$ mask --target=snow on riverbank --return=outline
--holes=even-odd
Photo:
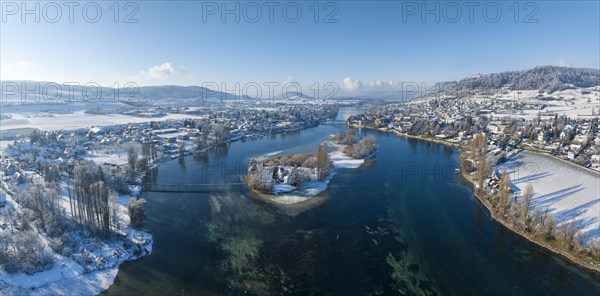
[[[4,274],[0,274],[5,282],[0,282],[0,292],[4,295],[96,295],[107,289],[113,283],[118,271],[118,267],[111,268],[106,270],[85,274],[68,270],[67,267],[56,267],[46,272],[38,273],[41,276],[37,278],[29,277],[8,277]],[[36,283],[46,282],[43,286],[35,288]]]
[[[126,261],[134,260],[142,256],[150,254],[152,250],[152,236],[144,232],[139,232],[132,235],[138,238],[138,243],[144,246],[138,255],[131,253],[127,254],[122,241],[116,241],[110,244],[99,244],[97,249],[91,252],[104,251],[111,254],[103,254],[109,261],[105,264],[110,267],[91,272],[85,271],[83,267],[69,257],[59,255],[55,255],[55,262],[54,267],[48,270],[29,275],[21,273],[15,274],[8,274],[4,271],[0,269],[0,295],[96,295],[106,290],[113,284],[119,270],[119,266]]]
[[[99,251],[111,252],[108,254],[103,254],[94,258],[108,259],[105,263],[107,267],[96,271],[88,272],[79,264],[67,256],[55,255],[55,262],[54,267],[48,270],[29,275],[23,273],[13,274],[9,274],[0,269],[0,295],[96,295],[107,289],[113,284],[118,272],[120,266],[123,262],[134,260],[151,253],[152,249],[152,236],[147,233],[143,235],[143,241],[137,241],[144,247],[127,250],[123,248],[123,241],[118,241],[108,244],[100,244],[98,249],[89,252],[92,253]]]
[[[329,153],[329,157],[332,162],[332,163],[335,168],[358,168],[364,163],[365,159],[359,159],[351,158],[341,151],[337,151],[331,152]]]
[[[336,173],[333,168],[330,173],[324,181],[312,181],[305,184],[299,189],[295,189],[291,186],[283,184],[279,184],[274,186],[274,195],[269,199],[277,203],[284,204],[295,204],[303,202],[308,200],[322,192],[326,190],[329,183],[335,173]]]
[[[590,239],[600,241],[600,174],[550,156],[531,152],[523,151],[497,167],[497,171],[505,170],[509,173],[517,195],[520,196],[527,184],[532,184],[535,194],[532,200],[532,206],[542,210],[546,209],[556,217],[558,223],[573,221],[582,234],[582,238],[585,242]]]
[[[139,193],[139,188],[133,187],[131,195],[122,195],[117,197],[118,207],[115,211],[121,227],[118,236],[104,239],[100,238],[81,230],[74,230],[69,233],[78,244],[67,254],[53,253],[54,265],[50,269],[29,275],[24,273],[9,274],[0,268],[0,295],[96,295],[107,289],[113,284],[121,264],[151,254],[152,250],[153,238],[151,234],[145,231],[139,231],[131,228],[127,208],[127,201]],[[58,202],[65,208],[65,212],[70,215],[69,203],[64,191]],[[9,207],[19,210],[20,206],[9,195],[7,199]],[[49,249],[50,239],[46,236],[41,234],[45,248]],[[6,229],[1,231],[11,231]]]
[[[273,152],[267,153],[259,156],[255,158],[254,159],[259,162],[265,161],[266,160],[270,158],[283,152],[284,151],[275,151]]]

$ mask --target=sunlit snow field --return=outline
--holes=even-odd
[[[515,187],[522,192],[527,184],[533,185],[535,194],[532,200],[532,207],[542,210],[547,208],[549,212],[554,214],[558,222],[575,222],[582,233],[584,240],[592,239],[600,241],[600,173],[596,172],[550,156],[527,151],[523,151],[498,167],[498,171],[507,170]]]

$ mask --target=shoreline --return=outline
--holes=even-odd
[[[137,230],[129,226],[115,233],[113,238],[102,242],[99,246],[121,254],[126,254],[126,256],[116,256],[113,261],[102,257],[107,260],[107,266],[99,269],[86,271],[87,265],[82,265],[71,257],[60,253],[55,253],[51,255],[55,262],[51,268],[30,274],[22,273],[9,273],[0,269],[0,290],[19,295],[23,293],[29,293],[33,295],[51,295],[57,293],[58,291],[73,295],[90,293],[95,294],[101,293],[114,284],[119,270],[124,263],[134,261],[152,254],[154,241],[153,237],[148,229]],[[122,201],[123,195],[119,195],[116,201],[122,212],[127,210],[127,204]],[[12,197],[16,194],[3,182],[0,182],[0,187]],[[123,248],[126,242],[130,242],[135,247],[129,248]],[[101,257],[102,253],[96,253],[97,249],[90,252]],[[137,195],[127,195],[131,198],[136,198]],[[49,237],[38,233],[46,239]],[[88,247],[83,243],[82,247]]]
[[[587,256],[578,254],[577,255],[559,250],[551,244],[529,233],[527,233],[512,226],[509,222],[500,218],[496,212],[494,212],[489,203],[484,197],[478,195],[474,189],[476,185],[470,176],[461,171],[461,176],[473,186],[473,195],[477,198],[478,202],[484,206],[489,213],[491,218],[510,231],[522,237],[541,248],[565,259],[569,262],[588,271],[600,273],[600,263],[589,262],[589,258]],[[396,131],[383,131],[377,128],[364,126],[361,127],[349,126],[353,128],[364,128],[374,130],[380,132],[389,133],[407,138],[411,138],[440,144],[450,146],[456,148],[461,149],[462,145],[445,141],[441,139],[428,138],[419,136],[409,135],[405,133],[401,133]],[[551,157],[555,157],[546,153],[541,153]]]
[[[60,266],[56,265],[51,269],[38,272],[33,275],[28,275],[25,277],[40,277],[59,269],[61,276],[59,280],[45,283],[39,286],[26,287],[12,284],[11,282],[4,279],[0,279],[0,291],[6,290],[18,294],[28,291],[36,295],[44,295],[53,294],[58,289],[74,295],[84,293],[100,294],[107,290],[114,285],[121,267],[124,263],[138,260],[153,253],[154,239],[151,232],[147,227],[142,230],[129,229],[127,236],[131,236],[130,240],[141,234],[148,240],[141,244],[135,244],[140,254],[132,253],[129,257],[121,259],[114,265],[103,269],[99,269],[92,272],[79,274],[70,278],[62,276],[66,271],[60,271],[66,266]],[[238,141],[243,141],[263,138],[272,133],[262,133],[248,139],[234,138],[230,138],[223,142],[198,149],[199,148],[193,148],[176,157],[171,157],[165,154],[149,165],[146,169],[139,171],[139,175],[134,182],[127,184],[131,188],[139,188],[139,190],[132,191],[127,197],[141,199],[144,191],[144,178],[150,170],[158,168],[161,164],[185,157],[212,150],[222,145],[226,145]],[[296,132],[317,127],[317,125],[312,126],[302,126],[294,128],[282,129],[274,134],[282,134],[290,132]],[[119,204],[127,209],[127,204],[121,202],[121,194],[117,199]],[[88,160],[94,163],[104,166],[105,164]],[[1,186],[7,193],[12,192]],[[305,209],[300,209],[297,214],[303,211]],[[2,181],[0,184],[4,185]]]
[[[320,195],[310,196],[303,200],[295,202],[287,203],[276,201],[278,195],[266,194],[261,192],[255,189],[247,187],[251,194],[249,197],[269,204],[281,210],[290,216],[295,216],[315,206],[318,206],[326,202],[327,198],[326,196]]]
[[[540,247],[557,255],[578,266],[590,271],[600,273],[600,264],[588,263],[581,257],[585,255],[577,255],[557,249],[557,248],[548,242],[532,234],[516,228],[507,221],[501,218],[497,212],[493,211],[492,207],[485,197],[485,195],[481,196],[473,189],[473,194],[477,199],[486,209],[490,215],[491,218],[499,223],[509,230],[516,234],[517,234]],[[475,183],[469,175],[467,175],[463,172],[461,172],[461,176],[475,188],[476,187]]]
[[[436,143],[458,148],[463,146],[459,143],[450,142],[443,139],[437,139],[433,137],[425,137],[399,132],[395,130],[382,130],[379,128],[368,126],[363,126],[347,125],[351,128],[362,129],[362,128],[372,130],[383,133],[392,134],[401,137],[416,139],[428,142]]]

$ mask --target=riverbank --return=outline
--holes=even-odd
[[[585,269],[596,272],[600,272],[600,259],[596,259],[580,254],[573,254],[559,249],[556,241],[549,241],[538,235],[517,228],[501,216],[501,214],[493,210],[493,206],[489,201],[487,195],[482,194],[478,194],[475,188],[473,194],[479,201],[486,208],[493,220],[498,222],[508,229],[542,248],[552,252]],[[462,177],[469,182],[476,188],[476,184],[471,176],[462,172]]]
[[[88,231],[74,227],[68,230],[69,239],[64,243],[64,235],[59,238],[51,237],[35,228],[29,231],[39,237],[43,247],[47,250],[52,250],[51,257],[54,263],[48,269],[29,274],[23,272],[15,273],[9,273],[0,269],[0,295],[96,295],[109,288],[113,283],[120,267],[124,262],[136,260],[152,253],[153,241],[153,236],[147,231],[133,229],[130,225],[130,221],[127,210],[128,195],[119,195],[114,210],[115,218],[122,227],[112,237],[97,239]],[[11,207],[15,211],[20,211],[24,209],[12,198],[16,194],[2,181],[1,186],[8,194],[7,200],[9,204],[5,207]],[[64,206],[69,204],[65,196],[61,196],[58,202]],[[62,242],[61,252],[54,251],[58,241]],[[9,235],[22,235],[19,230]],[[76,243],[72,245],[67,242]]]
[[[457,151],[444,146],[398,138],[364,129],[361,136],[373,135],[378,138],[379,154],[357,169],[339,170],[326,191],[316,197],[323,196],[324,204],[312,199],[315,205],[294,216],[287,215],[295,206],[273,205],[258,199],[243,188],[230,192],[202,193],[191,195],[145,192],[144,196],[148,201],[148,224],[156,239],[156,254],[123,266],[114,285],[108,290],[107,295],[154,294],[173,295],[185,288],[186,294],[213,295],[226,293],[285,294],[284,285],[292,295],[311,291],[335,294],[392,295],[402,291],[411,294],[401,283],[422,283],[419,287],[435,287],[440,292],[459,295],[500,293],[507,295],[589,295],[600,285],[597,276],[573,265],[532,244],[494,222],[471,194],[470,187],[449,169],[447,179],[422,179],[418,173],[404,177],[399,167],[404,163],[423,163],[427,168],[446,163],[456,163]],[[241,162],[244,171],[249,159],[275,152],[282,151],[279,155],[308,152],[340,129],[332,126],[322,126],[288,137],[269,137],[256,141],[233,143],[225,153],[211,152],[201,157],[186,157],[185,166],[174,162],[164,163],[155,174],[157,183],[171,183],[204,180],[201,169],[207,165],[224,164],[231,168]],[[390,252],[402,271],[391,275],[396,270],[387,259]],[[365,226],[382,235],[371,236]],[[241,258],[248,269],[235,265]],[[157,275],[156,279],[148,281],[148,274]],[[175,264],[165,264],[164,257]],[[190,276],[180,277],[183,271]]]
[[[548,241],[541,237],[532,233],[527,232],[517,228],[507,221],[494,211],[491,204],[487,199],[487,197],[480,194],[478,194],[475,189],[473,195],[476,196],[480,203],[483,204],[490,214],[491,218],[502,225],[509,230],[521,236],[540,247],[562,257],[571,262],[589,271],[600,272],[600,258],[593,258],[584,254],[575,254],[561,250],[555,241]],[[384,130],[373,127],[365,126],[354,128],[364,128],[374,130],[381,132],[391,133],[396,135],[445,145],[457,148],[462,152],[463,146],[458,143],[449,142],[444,140],[431,137],[425,137],[406,134],[391,130]],[[468,175],[463,172],[461,172],[462,177],[476,187],[474,180]]]
[[[349,127],[359,129],[363,128],[380,132],[393,134],[397,136],[401,136],[407,138],[417,139],[430,142],[441,144],[458,148],[462,147],[461,143],[451,142],[447,141],[442,138],[438,138],[430,136],[424,137],[423,136],[411,135],[407,133],[404,133],[393,130],[378,128],[371,126],[363,126],[349,125]]]
[[[115,210],[121,226],[114,235],[105,239],[96,238],[93,233],[77,230],[70,231],[69,236],[73,237],[72,241],[77,242],[64,248],[73,248],[77,255],[68,255],[62,253],[50,254],[55,261],[54,265],[43,271],[38,271],[30,275],[23,273],[10,273],[0,270],[0,295],[96,295],[106,290],[114,284],[122,264],[128,261],[132,261],[151,254],[153,249],[153,236],[149,231],[136,230],[130,227],[127,205],[129,199],[142,196],[144,177],[162,164],[186,156],[211,150],[235,141],[244,141],[244,139],[232,137],[221,143],[208,145],[199,149],[192,146],[186,145],[188,150],[176,157],[161,153],[158,158],[144,169],[135,172],[135,181],[129,184],[131,194],[120,194],[116,196],[117,206]],[[89,160],[99,165],[113,167],[118,159],[120,165],[126,164],[126,154],[112,152]],[[63,180],[61,184],[61,198],[58,203],[65,208],[66,214],[70,216],[68,196],[66,187],[68,182]],[[51,249],[48,245],[52,243],[53,248],[57,239],[49,236],[44,233],[40,233],[40,240],[47,249]],[[12,199],[13,191],[5,190],[9,193],[7,206],[18,210],[20,205]],[[287,129],[281,129],[277,133],[291,133],[315,127],[307,125],[299,128]],[[261,133],[250,139],[262,138],[273,133]],[[3,229],[5,225],[1,225],[0,234],[7,229]]]

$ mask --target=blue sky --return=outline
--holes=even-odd
[[[469,21],[468,2],[453,2],[431,1],[424,4],[408,1],[346,1],[327,6],[327,2],[318,2],[320,12],[316,23],[314,1],[297,2],[303,13],[295,24],[285,20],[295,18],[295,5],[286,5],[288,14],[284,16],[283,3],[274,8],[273,23],[268,20],[269,7],[263,2],[255,2],[255,7],[247,2],[228,2],[224,4],[231,9],[239,5],[240,23],[235,22],[234,15],[226,15],[225,21],[221,20],[223,8],[221,2],[179,1],[132,2],[138,9],[134,16],[138,23],[123,23],[124,16],[133,11],[133,7],[125,8],[125,2],[120,2],[119,22],[115,22],[113,2],[97,1],[103,14],[95,24],[82,18],[84,1],[74,8],[73,23],[69,22],[67,6],[62,6],[62,15],[55,24],[45,20],[55,18],[54,7],[44,7],[49,2],[27,2],[30,8],[40,5],[40,22],[36,23],[32,14],[22,21],[22,7],[13,15],[10,11],[17,2],[2,2],[2,17],[0,32],[1,79],[25,79],[83,83],[94,82],[108,86],[118,83],[135,82],[141,85],[200,85],[204,82],[225,83],[233,88],[233,83],[298,81],[303,85],[333,81],[347,92],[376,90],[390,86],[388,82],[431,82],[459,79],[473,74],[525,69],[540,65],[556,64],[595,68],[600,67],[600,9],[598,1],[553,1],[523,2],[483,2],[473,8],[473,22]],[[262,15],[254,24],[246,20],[254,18],[256,5],[261,8]],[[422,19],[423,8],[435,9],[438,4],[440,9]],[[336,23],[325,23],[324,18],[335,10]],[[495,23],[488,21],[495,19],[498,6],[502,14]],[[216,7],[218,12],[207,16],[206,10]],[[94,18],[94,10],[88,7],[88,17]],[[515,10],[518,5],[519,13],[515,22]],[[457,16],[456,7],[460,8],[461,15]],[[525,23],[535,19],[538,23]],[[409,14],[411,8],[417,11]]]

